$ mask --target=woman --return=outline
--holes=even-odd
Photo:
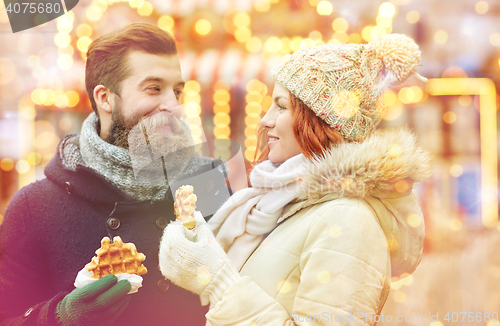
[[[422,213],[411,190],[413,183],[428,177],[432,169],[428,153],[415,146],[415,137],[406,130],[373,131],[385,109],[382,96],[385,88],[404,81],[416,71],[420,57],[418,46],[405,35],[391,34],[364,45],[345,44],[328,44],[298,51],[283,58],[271,72],[276,81],[272,105],[261,122],[262,132],[266,134],[268,143],[250,176],[251,188],[238,191],[220,208],[207,225],[197,214],[197,232],[187,231],[180,222],[171,223],[165,230],[160,249],[160,268],[164,276],[180,286],[200,295],[203,304],[211,303],[207,318],[212,325],[280,325],[375,324],[389,292],[391,276],[400,277],[412,272],[420,262],[424,237]],[[415,228],[407,223],[408,218],[418,221]]]

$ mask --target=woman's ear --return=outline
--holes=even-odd
[[[101,110],[111,115],[113,106],[111,102],[112,100],[112,92],[106,87],[102,85],[97,85],[94,89],[93,94],[96,105],[99,111]]]

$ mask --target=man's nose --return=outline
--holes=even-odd
[[[167,95],[162,99],[162,103],[160,104],[159,109],[161,112],[165,112],[165,113],[174,115],[178,118],[182,117],[183,110],[179,100],[178,100],[173,92],[172,93]]]

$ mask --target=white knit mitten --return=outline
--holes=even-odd
[[[159,263],[162,274],[176,285],[199,295],[203,306],[209,303],[213,306],[219,301],[226,290],[232,284],[240,277],[236,269],[222,248],[217,242],[212,232],[200,213],[195,211],[196,226],[194,230],[189,230],[179,221],[172,222],[165,228],[160,245],[159,258]]]

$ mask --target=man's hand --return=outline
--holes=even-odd
[[[108,275],[81,288],[77,288],[63,298],[56,308],[56,318],[63,326],[98,325],[112,325],[128,305],[130,298],[127,294],[130,290],[131,286],[129,282],[125,280],[117,282],[117,277],[113,275]]]
[[[221,299],[226,289],[240,277],[236,269],[214,237],[212,232],[199,212],[195,212],[196,225],[195,230],[189,230],[179,221],[172,222],[165,229],[160,246],[159,259],[161,273],[176,285],[199,295],[203,306],[210,302],[213,306]]]

